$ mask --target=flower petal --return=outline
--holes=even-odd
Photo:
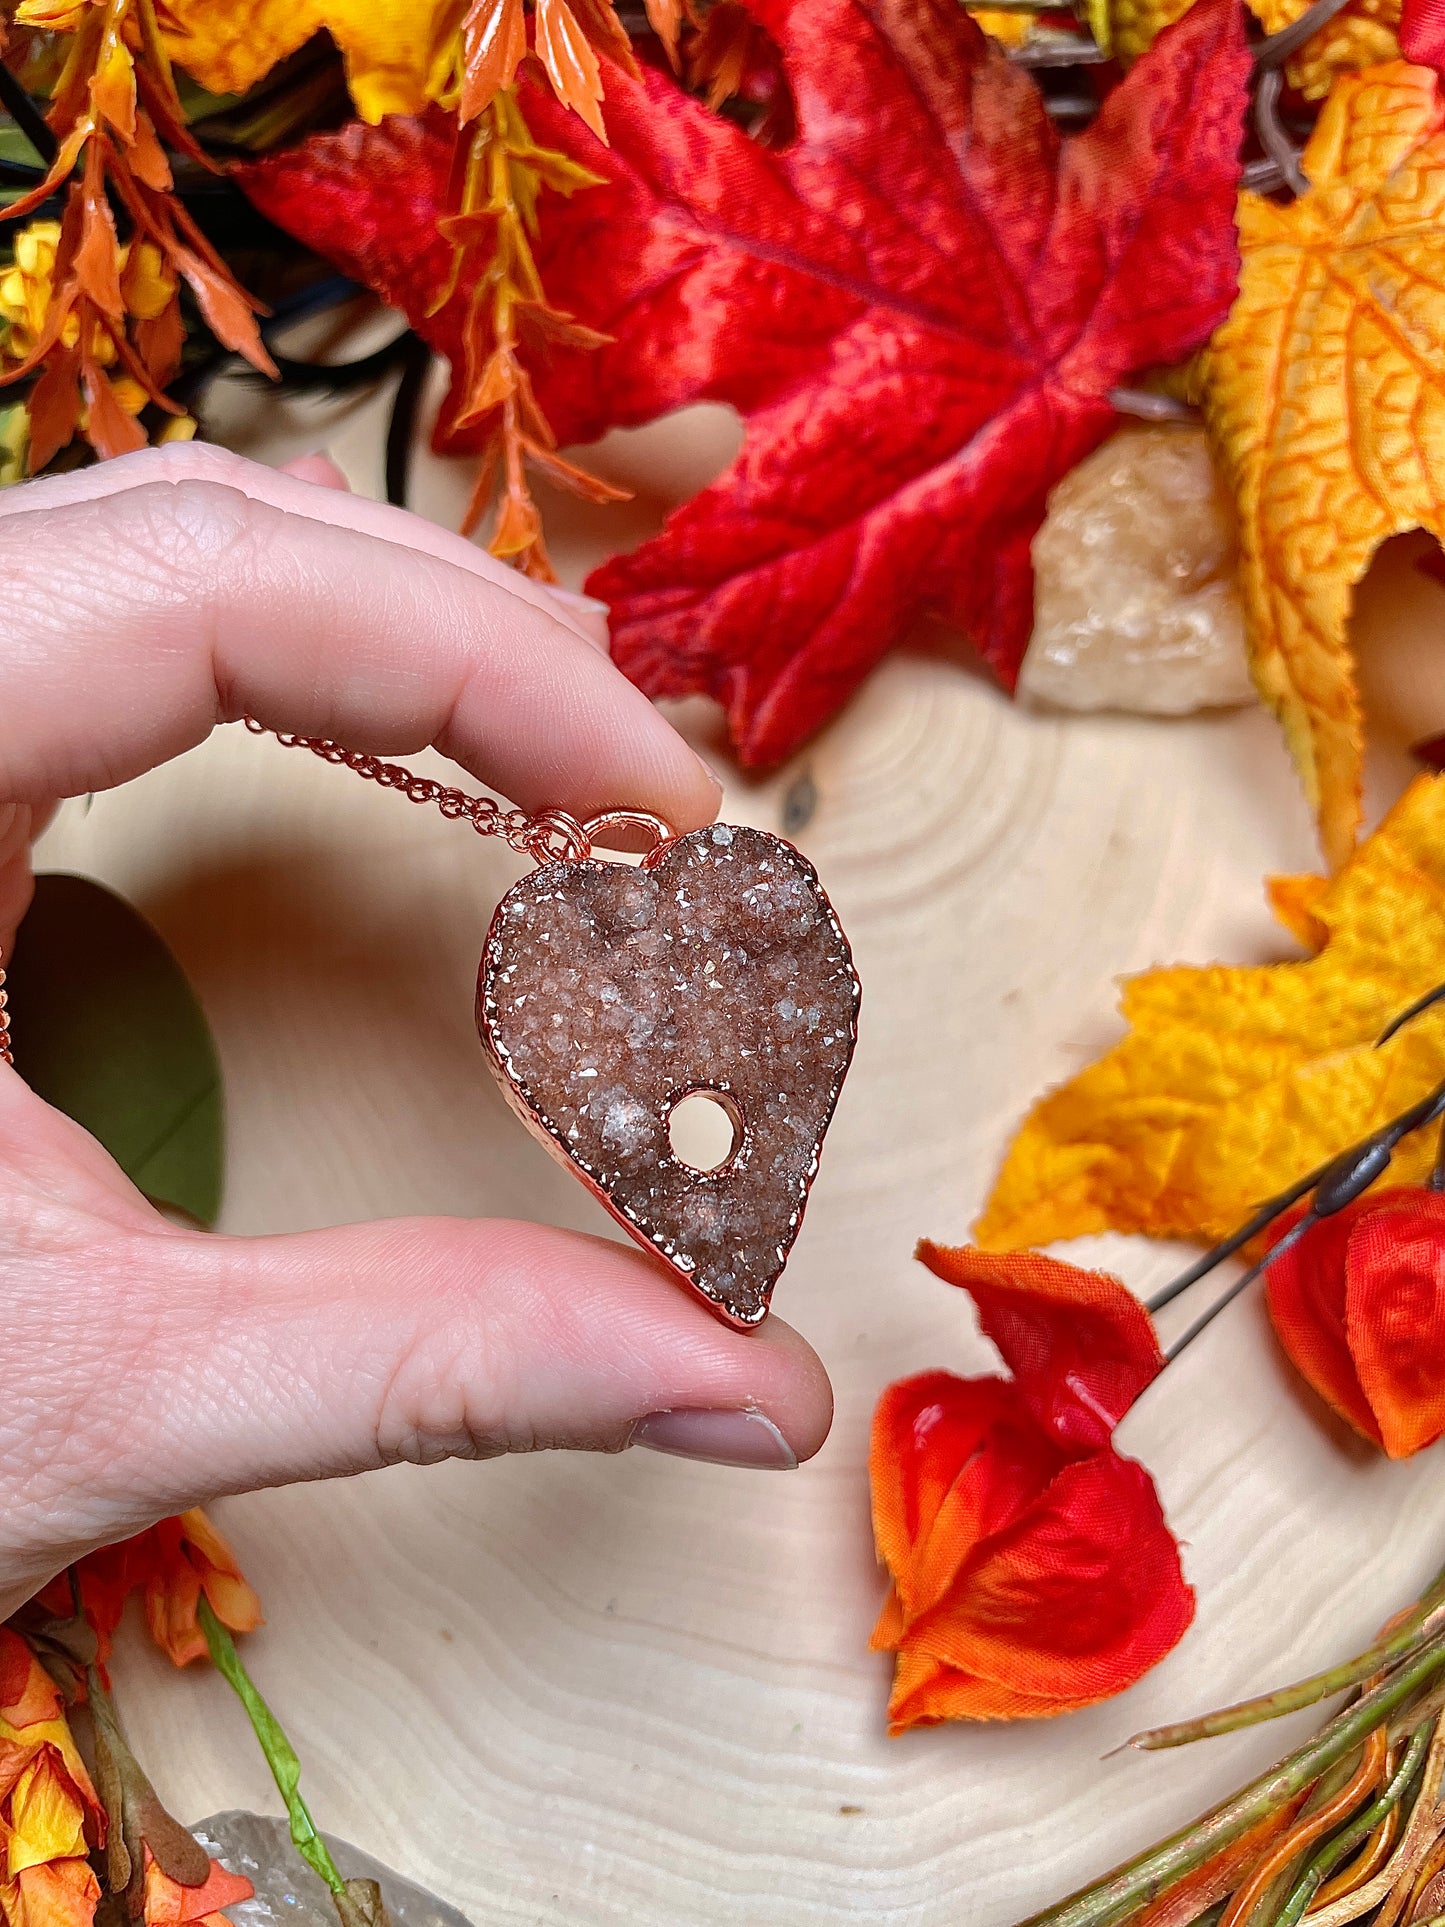
[[[1345,1267],[1345,1330],[1362,1393],[1377,1424],[1379,1440],[1391,1458],[1407,1457],[1445,1435],[1445,1196],[1425,1189],[1401,1189],[1370,1198],[1351,1224]]]
[[[1274,1328],[1291,1362],[1320,1397],[1366,1437],[1381,1445],[1380,1427],[1361,1386],[1346,1333],[1346,1260],[1355,1214],[1348,1209],[1315,1225],[1269,1266],[1266,1275],[1267,1300]],[[1300,1218],[1298,1210],[1279,1227],[1283,1231]]]
[[[999,1254],[968,1247],[945,1248],[923,1240],[916,1251],[919,1259],[941,1278],[968,1291],[977,1304],[983,1332],[996,1345],[1030,1409],[1045,1428],[1063,1444],[1087,1449],[1107,1444],[1115,1426],[1164,1364],[1151,1319],[1137,1299],[1111,1274],[1085,1270],[1032,1251]]]
[[[1165,1523],[1157,1493],[1145,1469],[1109,1449],[1064,1467],[1032,1508],[968,1562],[946,1599],[908,1629],[907,1646],[1016,1695],[1031,1696],[1059,1710],[1103,1699],[1134,1683],[1176,1644],[1192,1620],[1195,1596],[1183,1579],[1177,1546]]]
[[[875,1414],[870,1455],[875,1535],[879,1554],[894,1579],[905,1624],[942,1597],[978,1543],[1006,1527],[1043,1492],[1062,1460],[1057,1447],[1036,1425],[1014,1385],[997,1377],[963,1378],[937,1371],[892,1385],[883,1394]]]

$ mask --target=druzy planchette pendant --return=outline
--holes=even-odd
[[[726,1321],[743,1328],[761,1323],[799,1227],[823,1142],[854,1048],[860,991],[848,943],[810,863],[786,841],[757,829],[723,825],[660,839],[636,867],[590,855],[597,820],[578,846],[584,854],[544,862],[510,889],[497,906],[477,983],[477,1024],[490,1061],[513,1108],[642,1245],[657,1251]],[[715,1098],[732,1123],[732,1151],[716,1169],[699,1171],[675,1155],[668,1130],[674,1107],[695,1092]]]

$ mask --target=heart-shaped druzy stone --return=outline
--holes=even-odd
[[[811,865],[788,842],[756,829],[719,825],[668,841],[641,867],[595,860],[548,862],[519,881],[499,903],[484,952],[478,986],[478,1028],[509,1099],[641,1242],[657,1250],[721,1313],[740,1326],[759,1323],[797,1233],[823,1141],[854,1047],[860,990],[846,939]],[[701,1172],[676,1157],[668,1135],[671,1111],[696,1090],[719,1095],[734,1121],[733,1155],[716,1170]]]

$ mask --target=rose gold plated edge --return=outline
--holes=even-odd
[[[788,1242],[778,1265],[759,1285],[761,1305],[755,1316],[739,1314],[704,1289],[692,1273],[676,1263],[656,1239],[621,1209],[531,1103],[494,1026],[491,1009],[494,949],[506,904],[517,884],[506,891],[494,910],[483,949],[475,1007],[476,1024],[485,1057],[507,1103],[529,1132],[575,1180],[579,1181],[640,1248],[661,1260],[670,1274],[727,1326],[740,1331],[757,1330],[770,1314],[772,1293],[792,1254],[821,1162],[822,1151],[855,1052],[862,990],[850,942],[812,863],[798,847],[774,832],[763,831],[792,852],[815,888],[821,907],[841,947],[852,988],[847,1054],[839,1074],[831,1081],[809,1168],[802,1178],[800,1195],[788,1221]],[[643,867],[652,869],[698,831],[670,836],[657,844],[642,858]],[[744,1143],[720,1171],[694,1173],[699,1179],[720,1179],[737,1169],[747,1147]],[[721,1087],[689,1086],[668,1100],[674,1104],[690,1090]],[[608,812],[608,816],[634,816],[634,812]],[[602,863],[606,860],[591,856],[579,860]]]

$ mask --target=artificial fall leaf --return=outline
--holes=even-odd
[[[1313,1226],[1267,1269],[1267,1292],[1271,1317],[1285,1351],[1313,1388],[1360,1433],[1395,1458],[1410,1456],[1445,1435],[1445,1195],[1410,1186],[1371,1193]]]
[[[922,1244],[918,1255],[936,1275],[969,1291],[1012,1376],[965,1379],[936,1370],[888,1387],[875,1412],[869,1461],[876,1541],[893,1583],[871,1643],[896,1655],[889,1721],[893,1732],[942,1720],[1045,1717],[1091,1703],[1130,1686],[1177,1643],[1192,1618],[1193,1601],[1148,1473],[1113,1449],[1112,1428],[1163,1364],[1148,1316],[1118,1280],[1030,1253],[1003,1258]]]
[[[165,43],[172,58],[203,86],[217,93],[244,93],[317,32],[326,29],[342,51],[350,94],[363,118],[374,123],[387,114],[416,112],[437,96],[448,75],[447,57],[457,26],[456,0],[164,0]]]
[[[1302,158],[1312,190],[1286,207],[1247,193],[1239,206],[1243,266],[1238,300],[1205,356],[1205,408],[1211,436],[1239,506],[1241,583],[1254,676],[1280,717],[1318,819],[1325,858],[1335,867],[1348,856],[1359,826],[1362,722],[1347,634],[1353,590],[1385,538],[1419,526],[1445,536],[1445,291],[1438,271],[1445,243],[1445,110],[1434,71],[1395,63],[1337,81]]]
[[[1285,65],[1286,78],[1308,100],[1323,100],[1337,76],[1398,59],[1401,49],[1397,34],[1401,18],[1401,0],[1347,0],[1346,4],[1321,25]],[[1311,0],[1249,0],[1250,7],[1269,34],[1284,30],[1304,13]]]
[[[1156,969],[1125,983],[1121,1007],[1131,1029],[1119,1045],[1037,1105],[1013,1142],[975,1236],[993,1250],[1031,1246],[1109,1229],[1211,1243],[1235,1230],[1260,1203],[1403,1109],[1445,1077],[1445,1011],[1427,1012],[1377,1049],[1374,1041],[1392,1018],[1445,978],[1445,777],[1421,776],[1334,879],[1286,896],[1308,910],[1299,931],[1319,934],[1318,954],[1302,962]],[[1395,1166],[1403,1181],[1422,1181],[1435,1152],[1422,1136],[1402,1145]]]
[[[748,424],[743,452],[718,482],[673,514],[661,536],[597,571],[588,587],[611,605],[614,655],[650,694],[709,693],[725,705],[741,756],[752,764],[774,762],[822,723],[924,610],[953,620],[1011,686],[1031,630],[1030,543],[1051,486],[1117,425],[1108,393],[1139,368],[1180,359],[1220,320],[1236,282],[1233,204],[1248,59],[1235,0],[1201,0],[1112,93],[1090,129],[1060,146],[1036,89],[950,0],[754,0],[748,11],[779,47],[796,114],[796,139],[765,149],[655,71],[609,78],[606,148],[540,93],[526,102],[538,144],[567,152],[606,184],[541,208],[537,260],[551,302],[612,339],[591,354],[557,353],[536,374],[538,403],[564,444],[704,399],[733,404]],[[321,138],[245,172],[244,185],[265,212],[396,304],[457,366],[468,288],[430,315],[447,267],[415,237],[445,201],[449,149],[441,131],[392,124],[367,139]]]

